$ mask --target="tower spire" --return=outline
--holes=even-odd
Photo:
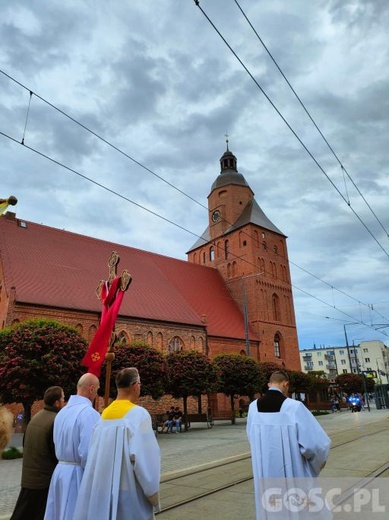
[[[227,130],[225,135],[226,145],[227,147],[226,151],[229,151],[229,145],[228,147],[229,140],[229,136]]]

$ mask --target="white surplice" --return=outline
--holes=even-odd
[[[264,509],[264,499],[268,490],[278,489],[282,490],[284,500],[289,488],[296,487],[302,490],[303,494],[315,485],[316,479],[328,457],[331,441],[318,422],[302,402],[288,398],[283,402],[279,412],[258,412],[256,400],[250,404],[247,423],[247,434],[251,449],[257,519],[272,518],[332,518],[331,513],[325,508],[316,515],[302,512],[294,514],[289,510],[281,509],[278,517],[276,513],[270,515],[268,510]],[[273,498],[276,501],[281,499],[275,494]]]
[[[95,428],[92,439],[88,459],[75,510],[74,520],[147,520],[155,517],[152,502],[158,507],[159,498],[160,464],[160,449],[153,430],[149,413],[143,408],[135,405],[123,418],[110,420],[101,419]]]
[[[45,520],[73,520],[74,509],[86,462],[91,438],[94,426],[100,419],[99,413],[94,409],[90,400],[82,396],[72,394],[67,405],[59,411],[55,419],[53,435],[56,456],[59,462],[56,467],[51,480],[45,515]]]

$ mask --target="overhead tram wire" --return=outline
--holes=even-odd
[[[31,100],[33,95],[53,109],[79,126],[112,148],[117,151],[136,164],[140,166],[153,175],[175,189],[182,194],[203,208],[209,213],[209,209],[205,206],[166,180],[138,161],[136,160],[101,136],[76,119],[65,112],[41,96],[35,93],[30,89],[4,71],[0,69],[0,72],[6,77],[24,89],[29,92],[29,101],[25,126],[21,143],[24,144],[25,135],[29,111],[30,111]],[[342,291],[334,287],[310,272],[294,263],[289,260],[289,262],[321,282],[330,286],[339,292],[344,294],[357,301],[364,306],[368,306],[368,304],[363,303],[349,295],[346,294]],[[244,233],[248,238],[252,239],[251,235],[244,231]],[[224,219],[229,226],[233,225]],[[381,315],[382,318],[386,319],[385,317]]]
[[[328,287],[353,300],[359,304],[364,306],[371,310],[371,305],[363,302],[342,290],[335,287],[333,285],[319,277],[310,272],[304,268],[294,263],[293,261],[289,260],[289,263],[294,266],[311,276],[322,283],[328,286]],[[373,308],[373,311],[377,313],[377,315],[384,319],[384,320],[388,320],[388,318],[387,318]]]
[[[197,238],[199,236],[195,233],[194,233],[180,225],[140,204],[134,201],[114,190],[96,181],[59,161],[30,146],[25,143],[21,143],[16,139],[0,131],[0,135],[1,135],[31,151],[57,165],[105,190],[138,207],[176,227],[193,235]]]
[[[199,0],[194,0],[195,3],[209,23],[213,28],[243,68],[277,113],[304,149],[340,196],[363,226],[380,248],[389,259],[389,254],[381,244],[351,205],[328,175],[324,169],[313,154],[308,148],[297,133],[290,124],[253,75],[248,68],[237,54],[218,29],[202,8]]]
[[[74,170],[37,150],[30,147],[25,144],[25,131],[27,124],[28,115],[31,103],[31,99],[33,95],[53,109],[99,139],[103,142],[152,174],[156,177],[175,189],[182,194],[209,212],[208,208],[166,180],[138,161],[136,160],[82,123],[59,108],[41,96],[35,93],[20,82],[0,69],[0,72],[9,79],[24,89],[29,92],[29,100],[26,123],[21,143],[15,139],[3,133],[4,136],[18,143],[23,145],[38,154],[80,176],[101,187],[136,205],[157,216],[159,215],[114,191]],[[159,217],[184,230],[198,238],[202,239],[202,237],[161,216]],[[308,271],[289,260],[290,263],[326,284],[330,285]],[[331,285],[332,288],[359,302],[361,305],[370,306],[341,291]],[[248,238],[252,239],[251,235],[244,231],[244,233]],[[233,224],[228,222],[224,219],[229,226]],[[245,259],[242,259],[247,263],[252,264]],[[384,316],[380,315],[382,318],[386,319]],[[266,272],[270,275],[272,273]],[[286,262],[288,260],[284,258]]]
[[[305,112],[326,144],[340,166],[343,173],[345,173],[379,224],[389,239],[389,234],[385,227],[372,208],[346,169],[336,153],[324,135],[316,122],[295,90],[277,62],[268,48],[254,27],[246,14],[237,0],[233,0],[265,50],[284,79]],[[345,185],[346,190],[347,192],[347,185]],[[350,202],[347,203],[350,207]]]
[[[140,162],[100,135],[70,115],[38,94],[34,92],[13,77],[8,74],[0,68],[0,73],[30,93],[30,99],[29,103],[31,103],[31,97],[34,96],[68,119],[88,132],[108,146],[124,156],[131,161],[174,189],[200,206],[208,210],[208,208],[173,184],[168,181]]]
[[[19,142],[18,140],[1,131],[0,130],[0,135],[21,146],[22,146],[71,173],[72,173],[97,186],[140,208],[174,226],[198,238],[202,239],[202,237],[195,233],[167,218],[153,211],[106,186],[94,180],[72,168],[40,151],[24,143]],[[367,324],[342,311],[335,306],[328,303],[300,288],[291,283],[291,287],[296,289],[324,304],[336,310],[347,317],[371,328],[375,328]],[[257,267],[256,265],[246,259],[242,258],[237,255],[230,253],[232,257],[243,261],[251,266]],[[264,272],[269,275],[273,274],[265,270]],[[387,335],[385,332],[379,330],[382,334]],[[276,279],[281,280],[277,276]]]

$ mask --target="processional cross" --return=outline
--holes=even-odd
[[[100,324],[83,360],[83,364],[87,366],[89,372],[94,373],[98,378],[100,375],[101,367],[105,359],[107,363],[106,366],[105,389],[104,402],[105,408],[108,404],[112,361],[115,359],[114,346],[116,339],[115,326],[116,320],[125,291],[127,290],[132,280],[131,276],[125,268],[121,275],[117,277],[117,266],[120,260],[118,253],[112,252],[108,261],[109,273],[108,280],[100,280],[96,292],[98,297],[102,302],[102,311]]]

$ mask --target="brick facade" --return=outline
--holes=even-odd
[[[250,355],[260,361],[271,361],[283,364],[288,368],[297,370],[301,369],[286,240],[285,236],[261,213],[264,225],[258,225],[255,218],[246,219],[245,225],[239,225],[240,219],[254,207],[254,194],[241,174],[237,173],[235,156],[227,150],[221,159],[221,173],[213,185],[208,199],[209,217],[209,241],[193,248],[188,254],[188,261],[217,268],[242,312],[247,314],[247,320],[251,329],[258,337],[259,349],[250,347]]]

